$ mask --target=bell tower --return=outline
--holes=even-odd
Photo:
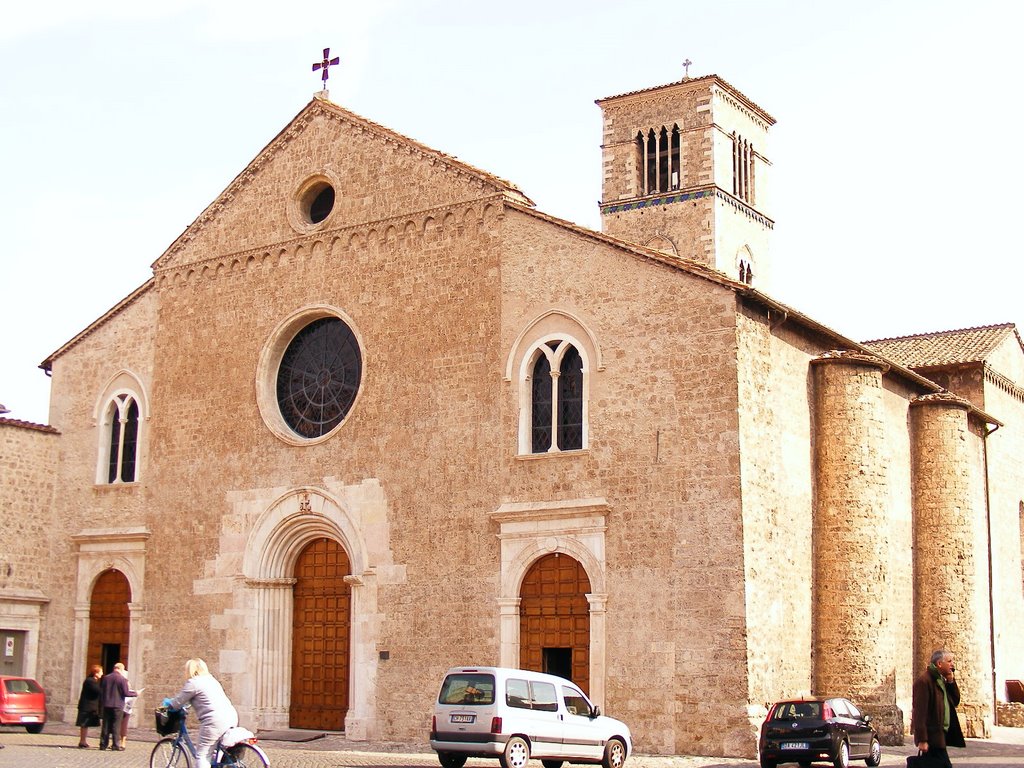
[[[603,113],[601,231],[618,238],[701,262],[745,283],[764,285],[771,271],[768,256],[769,237],[774,223],[769,214],[767,140],[774,118],[717,75],[708,75],[598,100]]]

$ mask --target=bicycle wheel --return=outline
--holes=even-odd
[[[152,751],[149,764],[151,768],[193,768],[194,763],[191,755],[186,748],[176,742],[176,738],[168,736],[157,742]]]
[[[220,764],[224,768],[268,768],[269,761],[262,749],[247,743],[240,743],[224,751]]]

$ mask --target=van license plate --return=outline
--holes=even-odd
[[[462,714],[452,714],[450,717],[450,723],[459,723],[470,724],[475,722],[475,715],[469,714],[470,715]]]
[[[783,750],[805,750],[809,749],[809,743],[805,742],[784,742],[779,746]]]

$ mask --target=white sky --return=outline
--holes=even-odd
[[[328,81],[332,99],[357,113],[517,184],[545,212],[599,229],[601,125],[595,99],[679,80],[684,58],[692,59],[691,76],[718,73],[778,119],[772,141],[773,295],[844,334],[860,340],[1024,320],[1017,298],[1024,275],[1019,216],[1024,169],[1020,138],[1020,35],[1024,5],[1003,0],[778,1],[580,0],[392,0],[308,2],[287,11],[275,0],[163,0],[151,10],[137,0],[50,0],[7,7],[0,15],[0,229],[9,237],[0,257],[0,399],[13,418],[46,423],[50,383],[37,364],[147,279],[151,264],[309,100],[321,83],[311,66],[326,45],[342,60]]]

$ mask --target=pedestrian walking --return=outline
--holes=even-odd
[[[911,728],[915,744],[920,752],[928,758],[927,762],[937,768],[952,768],[947,747],[966,747],[956,708],[960,701],[960,692],[955,676],[954,655],[944,649],[934,651],[927,669],[915,680],[912,690],[912,709]]]

